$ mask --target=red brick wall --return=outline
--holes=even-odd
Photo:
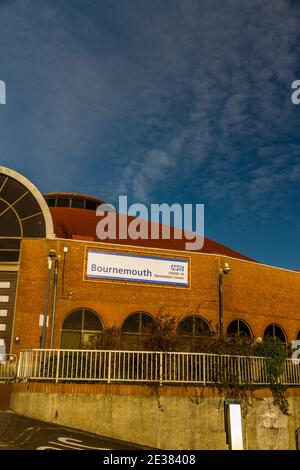
[[[152,396],[154,395],[159,396],[199,397],[199,398],[210,397],[218,397],[224,400],[224,395],[217,387],[211,387],[199,386],[195,387],[191,386],[187,387],[175,386],[163,386],[158,389],[155,386],[138,384],[106,384],[100,383],[86,384],[70,383],[62,384],[39,382],[29,382],[27,383],[14,383],[10,385],[9,393],[39,393],[52,394],[59,393],[66,394],[121,395],[136,396],[134,395]],[[274,396],[269,388],[258,388],[260,389],[249,390],[245,392],[247,397],[265,398]],[[290,387],[288,390],[288,397],[300,397],[300,389],[295,387]]]
[[[106,245],[68,240],[59,240],[27,239],[22,242],[20,273],[13,335],[21,338],[20,345],[12,345],[15,353],[24,348],[38,347],[41,328],[38,324],[39,316],[43,312],[47,277],[47,255],[50,249],[55,249],[60,256],[55,335],[55,347],[59,347],[61,325],[66,315],[76,308],[83,307],[96,311],[102,319],[105,326],[121,325],[125,318],[134,311],[143,310],[155,315],[162,305],[179,318],[189,313],[196,312],[211,322],[214,330],[218,324],[218,269],[226,262],[230,263],[231,273],[223,277],[224,321],[224,332],[232,320],[239,318],[245,320],[249,325],[255,337],[263,336],[265,327],[273,322],[278,323],[285,331],[288,341],[295,339],[300,328],[300,273],[269,267],[254,263],[214,255],[178,252],[129,248],[112,245]],[[171,256],[191,256],[191,288],[156,286],[151,285],[99,280],[88,281],[84,280],[85,246],[119,251],[124,250],[131,252]],[[65,269],[63,274],[64,246],[69,248],[65,261]],[[47,334],[47,346],[49,345],[50,324]],[[50,298],[52,300],[53,286],[51,286]],[[50,301],[49,314],[52,306]]]

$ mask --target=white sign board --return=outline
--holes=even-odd
[[[139,255],[116,252],[107,252],[89,249],[87,257],[87,264],[86,277],[89,279],[105,279],[158,284],[164,284],[187,287],[189,282],[188,269],[188,259],[176,258],[162,258],[154,256]]]
[[[242,421],[242,413],[240,404],[228,404],[228,417],[229,439],[230,450],[243,450],[243,444]]]

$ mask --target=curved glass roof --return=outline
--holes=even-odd
[[[44,215],[40,206],[35,197],[28,188],[12,177],[4,174],[0,174],[0,262],[17,262],[19,259],[21,239],[25,237],[29,238],[33,237],[46,238],[46,228]]]

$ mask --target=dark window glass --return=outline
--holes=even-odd
[[[0,215],[8,206],[8,204],[1,200],[0,201]],[[1,193],[0,196],[1,198]]]
[[[37,237],[44,238],[46,233],[45,227],[45,223],[43,215],[42,214],[35,217],[25,220],[22,222],[23,230],[24,237]]]
[[[66,319],[65,319],[62,327],[65,331],[65,329],[78,330],[82,330],[82,323],[83,317],[82,319],[83,313],[83,311],[81,310],[77,310],[68,315]]]
[[[124,322],[122,326],[122,332],[127,333],[134,333],[143,334],[148,333],[152,326],[154,325],[155,321],[148,313],[144,312],[136,312],[128,317]]]
[[[41,209],[35,198],[29,193],[16,204],[15,203],[14,207],[18,214],[21,220],[22,219],[30,216],[41,212]]]
[[[284,343],[286,343],[286,338],[283,330],[280,326],[275,324],[270,324],[265,330],[264,335],[264,339],[266,339],[270,337],[276,338]]]
[[[86,201],[86,209],[89,210],[95,210],[96,212],[96,209],[99,204],[96,204],[98,203],[93,201],[87,200]]]
[[[180,322],[178,325],[177,330],[177,334],[181,335],[185,335],[192,336],[193,334],[193,323],[192,316],[181,321]]]
[[[297,340],[300,340],[300,330],[297,335]]]
[[[0,262],[18,262],[19,258],[19,251],[0,251]]]
[[[84,312],[84,330],[95,331],[101,331],[102,329],[102,324],[100,320],[97,315],[96,316],[93,312],[86,310]]]
[[[150,315],[143,313],[141,315],[141,324],[140,329],[141,333],[148,333],[151,329],[155,322],[154,320]]]
[[[61,340],[61,348],[64,349],[80,349],[81,345],[81,332],[69,331],[62,331]]]
[[[230,324],[227,329],[227,335],[230,336],[235,336],[251,338],[252,336],[250,329],[246,323],[242,320],[235,320],[230,323]]]
[[[8,179],[1,191],[0,196],[3,199],[11,204],[12,204],[24,194],[28,192],[28,191],[25,187],[15,180],[11,178],[8,178]]]
[[[68,198],[57,198],[57,207],[69,207],[70,203],[70,199]]]
[[[79,208],[83,209],[84,207],[84,200],[78,199],[72,199],[72,208]]]
[[[178,325],[177,330],[177,345],[180,350],[187,351],[199,351],[203,345],[203,341],[206,342],[207,337],[211,335],[211,330],[210,326],[206,320],[199,316],[195,315],[185,317]]]
[[[0,217],[0,236],[10,236],[17,237],[21,236],[21,228],[20,223],[15,212],[11,209],[10,209],[3,213]]]
[[[135,312],[127,318],[124,322],[122,326],[122,337],[121,339],[123,348],[131,350],[138,349],[144,349],[148,348],[147,341],[151,333],[151,327],[155,324],[155,320],[146,312]]]
[[[138,313],[136,314],[134,314],[127,318],[123,324],[122,328],[122,332],[131,333],[135,333],[133,332],[139,333],[140,331],[140,314]]]
[[[283,329],[277,325],[274,325],[274,333],[275,337],[276,337],[281,341],[285,343],[286,341],[286,339]]]
[[[211,329],[208,323],[203,319],[198,317],[194,317],[194,331],[195,336],[207,336],[211,334]]]
[[[19,239],[11,239],[13,238],[4,239],[0,238],[0,250],[7,249],[16,250],[17,248],[17,251],[20,247],[21,240]]]
[[[177,334],[185,336],[206,336],[211,334],[211,329],[207,321],[202,318],[198,316],[189,316],[181,320],[177,328]]]
[[[50,199],[46,199],[46,204],[47,202],[48,207],[54,207],[55,205],[55,198],[48,198]]]

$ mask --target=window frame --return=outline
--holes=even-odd
[[[64,332],[71,333],[76,333],[80,334],[80,344],[79,348],[82,348],[84,335],[89,334],[94,337],[96,334],[100,334],[104,331],[104,326],[103,321],[99,314],[93,310],[83,307],[78,308],[74,309],[66,315],[62,323],[60,334],[60,348],[62,345],[63,336]],[[102,330],[90,330],[84,329],[85,323],[85,312],[88,312],[96,316],[100,322]],[[63,328],[65,321],[73,314],[79,311],[81,312],[81,329],[69,328]],[[66,348],[69,349],[77,349],[75,348]]]
[[[227,327],[226,331],[226,335],[230,337],[233,337],[253,339],[253,334],[251,329],[248,323],[244,320],[240,318],[238,318],[233,320],[232,320]],[[248,330],[250,335],[249,336],[247,335],[245,336],[240,334],[240,322],[241,322],[246,326]],[[239,323],[238,324],[238,332],[234,334],[232,333],[228,333],[228,331],[229,327],[235,322]]]
[[[284,329],[278,324],[274,322],[271,322],[264,330],[263,339],[265,340],[269,337],[276,338],[287,346],[287,336]],[[280,329],[283,335],[284,339],[284,341],[282,341],[279,337],[274,334],[275,330],[276,327]],[[267,336],[266,338],[266,330],[271,327],[272,327],[272,336]]]

